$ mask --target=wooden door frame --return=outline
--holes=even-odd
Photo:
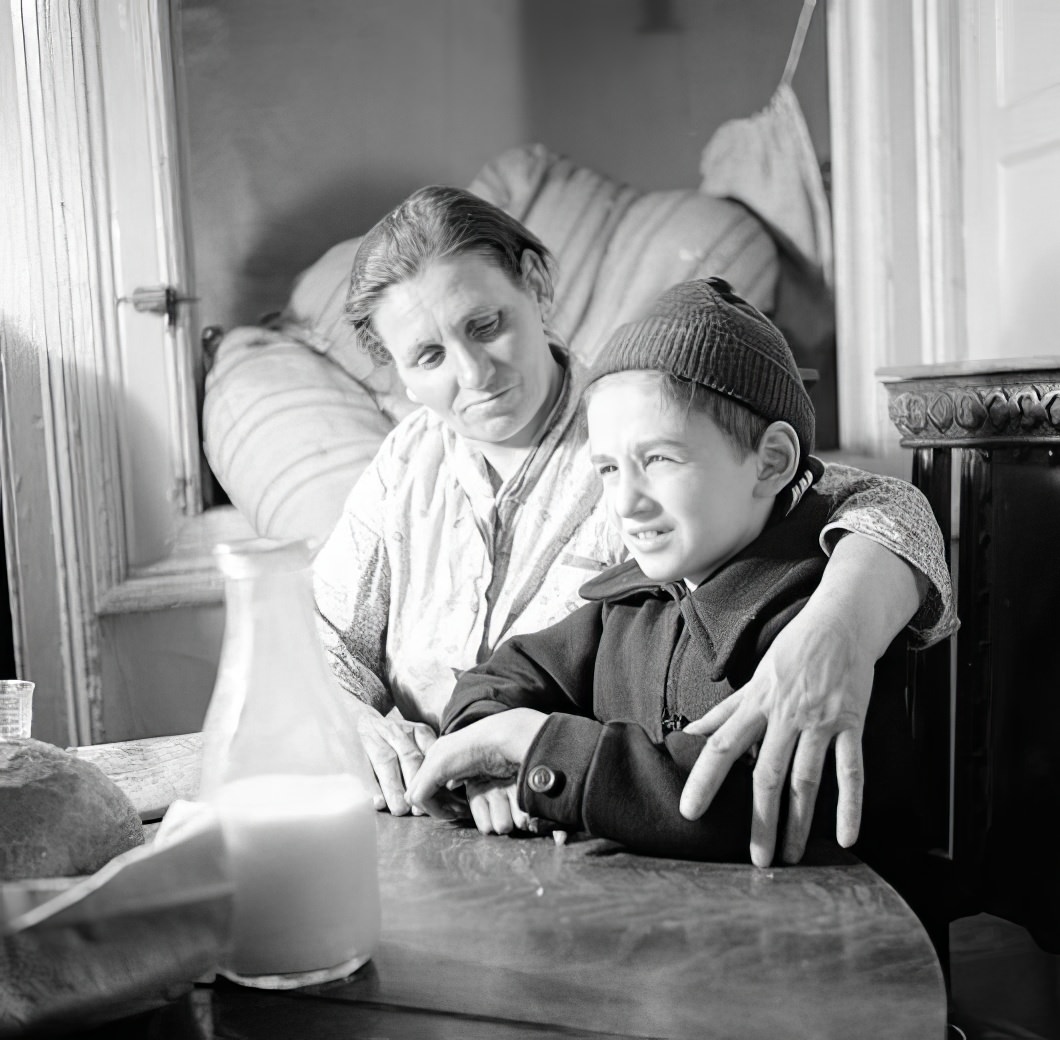
[[[0,203],[11,234],[0,246],[3,441],[0,465],[16,653],[21,674],[38,682],[37,719],[45,739],[88,744],[101,732],[100,620],[109,614],[219,601],[221,588],[208,556],[213,542],[248,530],[232,509],[201,511],[195,424],[170,425],[170,451],[185,501],[175,503],[172,546],[166,555],[143,567],[129,564],[130,519],[115,344],[117,336],[113,196],[116,171],[107,167],[108,134],[142,132],[160,175],[155,217],[166,232],[173,285],[184,279],[180,170],[170,50],[169,0],[7,0],[1,44],[10,48],[14,104],[0,110],[0,161],[8,189]],[[958,0],[828,0],[841,448],[872,454],[884,453],[892,439],[874,373],[883,365],[961,357],[960,256],[959,174],[956,69]],[[130,129],[107,106],[106,17],[126,17],[137,82],[151,118]],[[914,39],[914,119],[907,125],[893,70],[896,25]],[[896,335],[911,301],[896,299],[894,272],[907,262],[915,263],[915,336]],[[190,346],[174,344],[170,394],[186,403],[193,388]],[[894,154],[896,137],[917,171],[914,197],[895,191],[896,166],[880,158]],[[910,221],[917,230],[912,246],[895,232]]]
[[[16,658],[20,675],[36,682],[34,733],[57,743],[90,743],[101,734],[101,620],[109,614],[219,600],[221,585],[210,563],[209,545],[227,532],[231,509],[206,518],[202,509],[192,349],[180,324],[166,332],[166,317],[136,314],[136,320],[158,322],[157,338],[167,356],[169,494],[160,509],[168,515],[167,552],[143,566],[129,562],[133,521],[123,427],[121,337],[127,334],[117,280],[123,168],[111,158],[125,148],[147,155],[158,177],[152,204],[164,255],[157,257],[163,283],[187,285],[168,0],[9,0],[1,14],[7,102],[0,113],[0,161],[3,165],[5,235],[0,256],[0,350],[3,402],[0,473]]]
[[[968,356],[965,329],[961,159],[960,0],[828,0],[828,50],[836,283],[838,393],[840,449],[873,457],[899,455],[898,435],[887,418],[885,395],[875,375],[880,367],[962,360]]]

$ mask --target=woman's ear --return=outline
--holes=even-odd
[[[528,289],[537,298],[543,321],[551,309],[554,290],[552,280],[543,261],[537,253],[530,249],[524,249],[520,261],[520,270],[524,283]]]
[[[792,426],[785,421],[775,421],[769,425],[763,434],[756,449],[758,482],[754,491],[755,497],[775,497],[796,477],[800,453],[798,438]]]

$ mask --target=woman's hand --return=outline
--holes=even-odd
[[[375,808],[381,811],[387,809],[394,815],[407,815],[411,807],[406,797],[406,791],[421,765],[425,754],[437,739],[433,729],[425,723],[411,723],[399,718],[382,716],[376,709],[351,697],[347,705],[362,745],[372,767],[376,783],[373,799]],[[413,808],[412,813],[422,815],[422,811]]]
[[[798,862],[805,850],[827,751],[834,738],[839,797],[836,826],[836,839],[844,848],[856,842],[860,825],[863,791],[862,734],[871,693],[875,663],[918,608],[927,584],[920,574],[888,550],[860,536],[848,535],[838,543],[821,583],[802,612],[783,629],[764,656],[751,681],[684,731],[711,735],[686,782],[680,801],[681,815],[693,820],[704,814],[735,760],[761,741],[753,776],[751,859],[757,866],[768,866],[774,858],[781,797],[786,782],[790,787],[789,812],[782,853],[784,862]]]
[[[469,798],[473,789],[482,794],[484,782],[496,789],[514,785],[514,781],[534,739],[547,718],[547,714],[526,708],[518,708],[497,713],[439,739],[427,750],[420,767],[408,789],[407,797],[414,807],[444,818],[454,818],[452,808],[446,804],[443,794],[460,784],[469,784]],[[492,824],[492,807],[488,812]],[[483,808],[480,800],[480,815]]]

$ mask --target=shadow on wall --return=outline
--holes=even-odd
[[[378,171],[370,177],[337,177],[298,200],[298,205],[263,222],[236,275],[234,312],[246,314],[245,321],[255,324],[266,314],[282,309],[287,304],[295,278],[334,245],[367,232],[373,223],[421,185],[407,170]],[[209,315],[204,315],[204,324],[209,324]]]

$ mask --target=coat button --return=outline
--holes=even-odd
[[[555,786],[556,778],[554,771],[550,768],[546,766],[537,766],[532,769],[529,775],[527,782],[530,789],[536,793],[547,793]]]

